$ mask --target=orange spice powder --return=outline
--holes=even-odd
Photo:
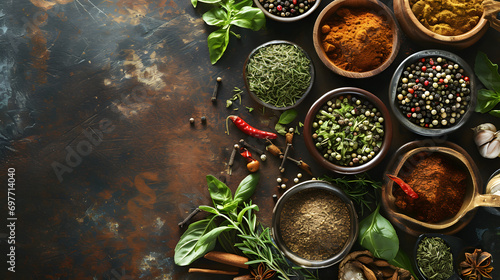
[[[376,68],[385,62],[391,54],[393,42],[393,37],[391,27],[385,16],[379,15],[374,12],[367,9],[359,8],[340,8],[322,27],[322,42],[324,50],[332,62],[337,66],[347,71],[358,72],[364,72],[372,70]]]

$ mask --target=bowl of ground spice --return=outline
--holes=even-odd
[[[353,203],[340,188],[324,181],[310,180],[296,185],[284,193],[277,202],[273,211],[272,228],[273,237],[278,247],[288,259],[300,266],[308,268],[322,268],[331,266],[341,261],[349,252],[357,238],[358,232],[358,218]]]
[[[494,195],[482,195],[482,186],[480,173],[473,160],[464,149],[453,143],[427,139],[429,140],[414,141],[403,145],[395,154],[388,166],[385,174],[396,176],[400,179],[395,181],[386,176],[382,190],[382,205],[388,217],[394,225],[412,235],[418,235],[422,233],[429,232],[452,234],[466,226],[472,219],[478,206],[485,206],[500,205],[500,200]]]
[[[301,47],[294,43],[283,40],[274,40],[263,44],[254,49],[248,56],[244,65],[243,74],[246,88],[253,100],[261,105],[274,110],[287,110],[298,106],[306,97],[311,90],[314,80],[315,73],[313,63],[309,56]]]
[[[411,39],[420,44],[430,47],[450,47],[456,49],[462,49],[470,46],[478,41],[486,32],[490,25],[489,20],[494,28],[500,29],[500,21],[495,18],[500,9],[494,0],[461,0],[457,1],[453,0],[438,1],[428,0],[393,0],[394,12],[402,29]]]
[[[409,56],[397,68],[391,80],[389,96],[391,109],[403,126],[413,132],[425,136],[439,136],[453,132],[465,124],[474,111],[476,100],[476,82],[474,72],[464,60],[451,52],[440,50],[423,50]]]
[[[372,0],[337,0],[332,2],[323,9],[316,20],[313,30],[313,41],[316,52],[323,63],[332,71],[343,76],[353,78],[362,78],[374,76],[385,70],[394,60],[399,50],[400,44],[400,33],[394,16],[391,10],[381,2]]]

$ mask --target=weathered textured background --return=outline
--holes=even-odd
[[[225,100],[232,96],[234,87],[243,88],[242,69],[245,58],[253,48],[272,39],[286,39],[300,44],[314,60],[317,75],[311,96],[298,108],[302,122],[309,107],[323,93],[339,86],[355,86],[371,91],[386,101],[389,81],[395,68],[405,57],[422,48],[405,38],[399,56],[391,67],[376,77],[359,81],[338,77],[324,67],[314,51],[311,34],[315,18],[327,1],[310,17],[296,23],[284,24],[267,20],[267,29],[257,32],[233,29],[242,35],[241,41],[233,37],[223,58],[214,67],[210,63],[205,39],[211,30],[200,17],[208,6],[193,8],[188,0],[3,0],[0,4],[0,184],[0,224],[6,223],[7,207],[7,168],[16,168],[16,273],[8,273],[6,262],[8,232],[5,226],[0,226],[0,279],[203,279],[198,275],[187,275],[187,268],[175,266],[173,262],[174,247],[183,231],[176,225],[196,206],[209,203],[204,175],[211,174],[224,178],[233,190],[247,173],[243,158],[238,157],[231,177],[225,171],[232,145],[245,135],[230,125],[230,136],[225,134],[225,117],[235,112],[257,127],[273,131],[279,112],[264,111],[244,93],[238,112],[225,108]],[[276,188],[279,160],[272,157],[262,165],[260,185],[254,200],[260,207],[259,217],[264,224],[270,225],[273,204],[272,195],[282,193]],[[500,166],[500,159],[486,160],[480,157],[472,142],[472,132],[468,128],[486,121],[499,122],[484,115],[475,114],[463,129],[451,135],[447,139],[463,146],[478,163],[484,180]],[[457,234],[474,244],[479,242],[484,231],[498,229],[499,218],[480,209],[471,224]],[[474,46],[458,53],[472,65],[477,50],[485,51],[495,63],[500,63],[500,34],[490,29],[485,37]],[[296,137],[293,157],[302,158],[311,165],[316,176],[330,174],[316,165],[308,155],[301,137]],[[418,137],[395,122],[395,134],[390,155],[401,145]],[[217,75],[223,77],[217,104],[212,105],[210,98]],[[369,174],[380,181],[388,158]],[[324,279],[336,279],[336,267],[321,271]],[[401,234],[405,246],[410,249],[415,239]],[[299,169],[289,166],[286,176],[292,180]],[[189,117],[196,118],[195,126],[189,126]],[[252,143],[263,147],[263,143],[249,138]],[[201,116],[207,116],[207,124],[200,123]],[[244,107],[255,107],[251,113]],[[219,276],[205,279],[224,279]],[[283,146],[284,139],[276,141]]]

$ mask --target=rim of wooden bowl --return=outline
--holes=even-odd
[[[464,41],[469,39],[473,37],[481,31],[488,23],[484,13],[484,11],[478,23],[472,29],[465,33],[459,35],[449,36],[439,34],[432,31],[425,27],[417,18],[411,9],[409,2],[409,0],[400,0],[403,4],[403,8],[408,15],[411,21],[417,29],[433,39],[439,41],[446,43],[450,43]]]
[[[315,22],[313,30],[313,43],[317,54],[325,66],[326,66],[335,73],[345,77],[354,78],[365,78],[374,76],[382,72],[390,66],[397,56],[401,44],[400,31],[394,13],[384,4],[375,0],[335,0],[326,6],[320,13]],[[360,8],[368,8],[378,13],[381,11],[390,23],[393,36],[393,44],[390,56],[378,67],[369,71],[361,72],[347,71],[337,66],[329,59],[324,50],[321,43],[321,27],[327,17],[329,17],[341,7]]]

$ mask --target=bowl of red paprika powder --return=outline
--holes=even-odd
[[[391,160],[384,174],[396,176],[405,183],[395,182],[385,176],[382,191],[382,207],[386,211],[388,219],[396,226],[402,230],[414,236],[429,232],[447,234],[454,234],[463,228],[471,221],[479,206],[499,207],[500,202],[495,195],[482,195],[483,188],[479,171],[473,160],[465,150],[456,144],[447,141],[436,143],[437,139],[428,139],[408,143],[399,148]],[[409,197],[408,187],[416,193],[418,197]]]
[[[313,41],[316,52],[323,63],[331,70],[337,74],[351,78],[364,78],[376,75],[385,70],[396,58],[400,45],[400,32],[393,13],[388,7],[379,1],[369,0],[337,0],[332,2],[323,9],[316,20],[313,30]]]

